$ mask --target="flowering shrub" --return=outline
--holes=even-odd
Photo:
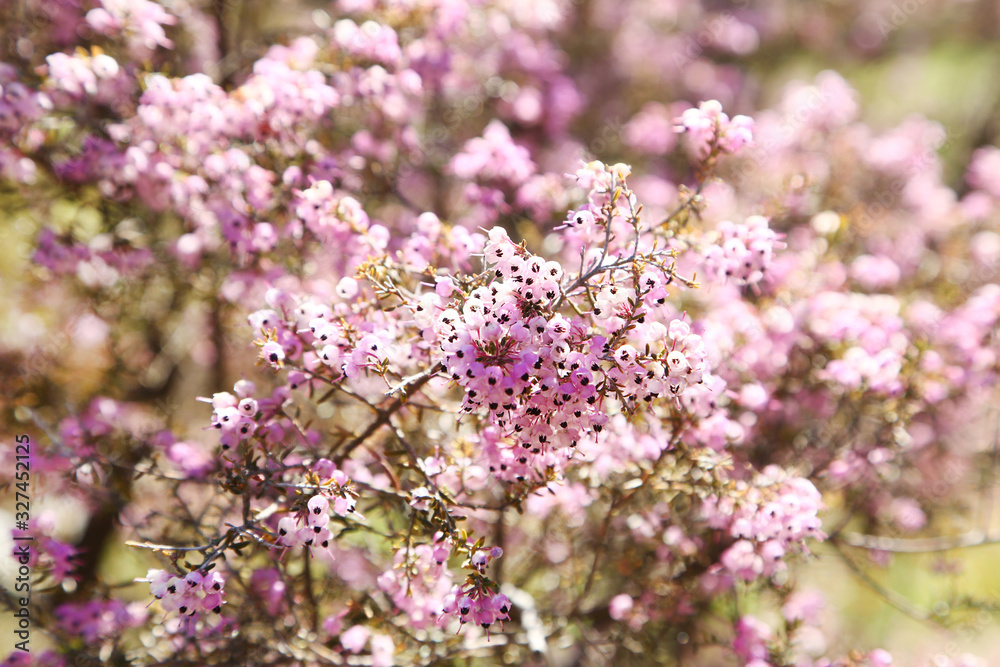
[[[482,3],[341,1],[244,63],[234,50],[229,3],[39,0],[24,4],[36,23],[0,6],[7,44],[0,67],[0,169],[7,217],[33,220],[30,287],[8,314],[19,330],[4,354],[4,418],[10,432],[31,431],[36,494],[78,508],[82,530],[68,534],[55,508],[38,513],[14,535],[32,538],[32,617],[45,645],[11,653],[4,665],[165,664],[637,664],[878,667],[894,663],[887,650],[831,628],[823,595],[800,583],[817,560],[837,559],[891,603],[925,622],[948,621],[875,580],[893,552],[945,551],[994,542],[990,527],[946,536],[979,499],[968,491],[996,459],[987,421],[999,378],[1000,148],[978,146],[957,191],[944,182],[942,127],[918,117],[881,133],[860,121],[858,95],[832,70],[788,86],[774,108],[750,109],[751,75],[721,61],[755,53],[763,37],[792,30],[748,6],[720,14],[698,5],[663,32],[675,38],[651,54],[660,3]],[[1000,596],[977,593],[940,602],[956,613],[994,611]],[[604,42],[623,71],[600,66],[590,49]],[[926,664],[972,665],[975,659],[950,650]],[[859,29],[857,47],[877,52],[882,41]],[[612,122],[611,89],[628,117]]]

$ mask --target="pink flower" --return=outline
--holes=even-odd
[[[893,664],[893,659],[890,653],[882,649],[873,649],[868,655],[868,660],[872,667],[888,667]]]
[[[372,635],[371,639],[372,667],[390,667],[394,664],[394,655],[396,646],[391,636],[377,633]]]
[[[343,632],[340,636],[340,642],[344,649],[352,653],[358,653],[363,650],[372,632],[366,626],[356,625]]]
[[[268,362],[276,369],[281,369],[285,357],[285,352],[281,345],[275,341],[268,341],[261,347],[261,358]]]
[[[609,604],[609,613],[612,619],[620,621],[624,619],[631,610],[633,606],[633,600],[629,595],[622,593],[612,598]]]
[[[730,120],[729,116],[722,111],[722,106],[717,100],[708,100],[700,104],[698,108],[686,109],[676,122],[676,131],[687,134],[689,144],[696,157],[703,159],[708,157],[715,148],[724,153],[735,153],[745,147],[753,145],[754,121],[746,116],[737,116]]]
[[[826,605],[825,597],[818,591],[814,590],[806,590],[793,592],[787,599],[781,610],[783,616],[789,623],[801,621],[809,625],[817,625],[820,621],[820,616]]]

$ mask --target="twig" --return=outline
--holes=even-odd
[[[583,589],[574,603],[571,615],[575,614],[579,610],[582,603],[589,593],[595,580],[603,549],[606,545],[607,534],[619,503],[620,499],[618,496],[612,498],[607,514],[600,527],[598,540],[594,550],[594,555],[590,569]]]
[[[391,387],[384,395],[388,397],[400,392],[402,393],[403,397],[407,396],[410,388],[418,388],[424,384],[429,378],[444,369],[441,364],[436,364],[435,366],[404,378],[397,384]]]
[[[838,540],[828,541],[841,557],[842,560],[851,572],[889,604],[898,610],[916,620],[937,626],[930,614],[915,605],[906,598],[876,581],[871,576],[855,563],[853,559],[844,552]]]
[[[179,552],[198,551],[204,551],[212,547],[212,544],[208,544],[199,546],[185,547],[157,544],[151,544],[129,540],[125,542],[125,546],[148,549],[156,551],[175,551]]]
[[[313,578],[311,568],[311,561],[312,555],[310,549],[304,549],[303,558],[303,573],[306,595],[309,602],[309,616],[312,629],[314,633],[318,631],[319,623],[319,611],[317,602],[313,588]]]
[[[335,462],[338,466],[349,456],[352,451],[363,443],[380,428],[389,423],[391,416],[400,410],[407,402],[408,393],[417,391],[433,377],[440,365],[436,366],[420,374],[413,381],[405,382],[404,393],[399,397],[395,399],[385,408],[377,410],[378,417],[359,435],[346,444],[336,458]]]
[[[1000,538],[991,538],[984,531],[974,530],[959,535],[924,538],[896,538],[855,533],[844,532],[837,535],[835,541],[848,546],[867,549],[898,553],[923,553],[947,551],[957,549],[996,544],[1000,543]]]
[[[991,526],[993,517],[994,491],[998,461],[998,456],[1000,456],[1000,411],[997,411],[997,421],[994,430],[994,434],[989,468],[982,515],[983,515],[983,532],[990,537],[993,533]]]
[[[711,175],[706,175],[706,177],[700,180],[698,186],[692,194],[691,192],[686,199],[678,205],[676,209],[672,212],[661,222],[654,226],[654,228],[662,226],[672,221],[684,211],[688,208],[693,206],[697,201],[707,183],[711,179]]]

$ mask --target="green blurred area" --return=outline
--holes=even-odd
[[[896,554],[886,568],[873,568],[862,550],[850,550],[850,554],[877,583],[911,603],[914,609],[932,616],[930,620],[922,621],[888,603],[885,598],[850,570],[833,548],[825,545],[816,549],[818,558],[800,571],[800,582],[804,588],[816,588],[826,595],[839,625],[832,634],[857,646],[882,647],[892,652],[898,665],[925,664],[936,655],[944,655],[955,661],[963,652],[990,659],[996,658],[998,628],[995,604],[1000,597],[1000,568],[996,567],[1000,553],[1000,546],[995,545],[958,550],[947,554]],[[964,600],[983,602],[982,614],[977,610],[954,610],[947,600]],[[961,570],[954,574],[935,573],[943,557]]]

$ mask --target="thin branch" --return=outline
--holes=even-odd
[[[405,397],[409,395],[409,391],[411,388],[415,390],[422,386],[435,374],[444,369],[440,363],[428,369],[404,378],[398,383],[384,393],[388,397],[400,392],[405,401]]]
[[[362,444],[381,427],[389,423],[391,417],[406,404],[408,396],[417,391],[432,378],[441,365],[437,365],[418,375],[412,380],[404,383],[401,395],[393,400],[387,407],[377,410],[378,417],[359,435],[345,445],[335,459],[335,463],[339,466],[350,454],[356,448]]]
[[[992,450],[990,456],[990,466],[988,471],[982,515],[983,530],[988,537],[993,534],[991,526],[993,517],[994,496],[994,492],[998,462],[998,456],[1000,456],[1000,410],[997,411],[997,419],[993,437]]]
[[[922,553],[939,552],[972,547],[1000,544],[1000,537],[991,537],[983,531],[973,530],[965,533],[953,536],[945,536],[926,538],[898,538],[843,532],[836,536],[836,541],[842,544],[853,547],[897,553]]]
[[[849,556],[845,553],[837,540],[833,540],[829,542],[841,557],[842,560],[851,572],[889,604],[901,612],[914,619],[937,627],[939,624],[935,622],[931,614],[913,604],[910,600],[877,582],[866,572]]]
[[[653,227],[656,228],[665,225],[674,220],[689,207],[693,207],[698,201],[701,194],[706,185],[711,179],[710,174],[699,181],[698,187],[681,202],[674,211],[669,214],[665,219]]]
[[[312,630],[314,633],[318,632],[319,624],[319,609],[313,588],[313,577],[311,569],[311,564],[312,554],[310,549],[304,549],[303,558],[303,569],[304,585],[307,599],[309,603],[309,617]]]
[[[175,552],[204,551],[212,547],[212,544],[208,544],[199,546],[183,547],[169,545],[145,543],[129,540],[125,542],[125,546],[148,549],[156,551]]]
[[[582,603],[589,593],[595,581],[601,556],[605,546],[607,546],[607,534],[619,503],[620,497],[616,496],[612,498],[606,515],[599,529],[599,535],[594,550],[594,554],[590,569],[582,591],[577,597],[574,603],[570,615],[576,614],[580,608]]]

